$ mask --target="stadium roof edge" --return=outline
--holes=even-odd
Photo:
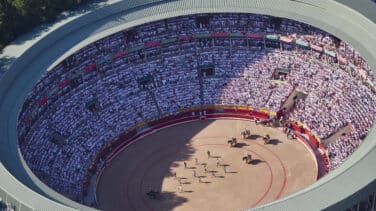
[[[230,12],[244,12],[265,14],[289,18],[310,24],[333,34],[353,45],[366,60],[375,72],[376,68],[376,27],[375,23],[376,15],[372,13],[372,9],[376,12],[376,5],[367,0],[357,0],[355,4],[348,0],[302,0],[298,1],[276,0],[241,0],[227,1],[210,0],[206,1],[194,0],[145,1],[141,0],[134,1],[115,1],[97,9],[74,18],[49,32],[20,55],[15,55],[17,58],[3,77],[0,84],[0,114],[3,118],[0,123],[0,133],[3,138],[1,139],[0,158],[5,167],[20,181],[33,190],[27,188],[13,178],[0,166],[1,175],[7,178],[0,185],[0,189],[4,189],[11,195],[36,210],[50,209],[59,210],[73,210],[69,208],[37,195],[34,191],[60,202],[84,211],[89,208],[74,202],[53,191],[39,181],[31,172],[24,162],[17,146],[16,129],[17,115],[27,94],[40,77],[43,72],[47,69],[89,43],[116,32],[135,25],[165,18],[188,14],[201,13]],[[309,187],[292,195],[257,208],[263,210],[302,210],[324,208],[336,202],[345,198],[366,185],[376,177],[376,167],[372,164],[376,157],[376,143],[372,140],[376,139],[375,126],[360,148],[339,168]],[[334,187],[338,190],[333,195]],[[356,182],[350,179],[357,178]]]

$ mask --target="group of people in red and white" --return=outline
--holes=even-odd
[[[109,143],[120,134],[141,123],[178,113],[182,110],[207,105],[241,105],[278,112],[282,108],[283,104],[294,89],[298,89],[308,94],[305,98],[298,101],[289,117],[303,123],[321,138],[325,138],[350,122],[353,127],[351,134],[328,146],[332,168],[337,167],[361,144],[361,140],[367,135],[375,119],[376,97],[370,84],[374,81],[370,68],[354,49],[325,32],[307,25],[283,18],[278,22],[274,18],[261,15],[239,14],[212,14],[203,16],[196,15],[179,17],[142,25],[127,31],[117,33],[91,44],[75,53],[53,69],[45,74],[25,101],[25,105],[19,116],[19,133],[21,150],[25,160],[33,172],[47,185],[73,199],[81,201],[88,169],[93,159],[104,145]],[[255,41],[229,37],[180,40],[160,45],[152,42],[178,37],[215,32],[243,33],[245,32],[279,34],[293,39],[300,39],[337,53],[346,59],[346,63],[339,64],[337,60],[315,51],[294,46],[273,48],[264,45],[262,40]],[[66,138],[66,144],[60,145],[49,141],[53,132]],[[277,68],[289,69],[289,74],[276,81],[273,75]],[[201,74],[200,70],[203,66],[212,68],[212,73]],[[94,102],[95,107],[94,111],[88,108],[87,102]],[[129,50],[144,44],[144,50]],[[146,48],[146,43],[154,47]]]

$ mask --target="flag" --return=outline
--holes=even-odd
[[[145,47],[148,48],[156,47],[161,45],[161,42],[157,41],[153,42],[149,42],[145,43]]]
[[[229,35],[229,33],[225,32],[218,32],[216,33],[212,33],[212,36],[218,38],[222,38],[230,36]]]
[[[95,69],[96,69],[97,65],[94,63],[92,64],[91,64],[85,67],[84,70],[87,72],[91,71]]]
[[[48,96],[45,96],[41,98],[38,103],[40,107],[41,106],[42,106],[46,104],[48,100]]]
[[[69,78],[59,83],[59,87],[63,88],[70,84],[71,79]]]

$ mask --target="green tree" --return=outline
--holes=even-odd
[[[62,12],[62,11],[71,9],[75,6],[77,5],[75,0],[44,0],[43,10],[44,16],[44,21],[53,21],[56,17],[56,16]]]
[[[40,23],[44,14],[42,10],[43,6],[43,1],[37,0],[13,0],[13,2],[12,3],[17,10],[17,12],[21,18],[21,22],[23,23],[21,27],[24,29],[28,30],[32,28],[34,26]]]
[[[18,15],[16,10],[9,0],[0,0],[0,49],[1,49],[9,42],[13,40],[15,35],[16,35],[14,26],[14,22],[17,22]]]
[[[18,36],[29,31],[33,28],[41,23],[54,21],[59,14],[63,11],[72,9],[79,4],[87,1],[85,0],[0,0],[0,51],[7,44],[13,40]]]

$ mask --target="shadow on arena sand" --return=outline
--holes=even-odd
[[[135,144],[129,146],[117,155],[103,173],[98,184],[97,195],[98,193],[98,201],[102,210],[144,210],[145,208],[153,210],[173,210],[189,200],[187,198],[180,196],[173,192],[164,191],[156,196],[158,200],[150,200],[146,194],[149,190],[154,190],[158,191],[162,190],[164,179],[170,177],[174,177],[173,168],[181,167],[180,163],[191,160],[196,151],[189,143],[199,132],[209,126],[215,120],[207,120],[200,122],[196,122],[199,126],[190,128],[190,130],[178,130],[182,125],[173,126],[177,128],[178,134],[174,134],[169,130],[162,130],[147,136]],[[182,177],[182,185],[190,185],[190,182],[184,181],[187,178]],[[127,166],[123,168],[119,167],[124,165],[124,161],[129,159],[133,162],[127,162]],[[187,194],[194,192],[188,188],[182,191]],[[158,144],[153,143],[153,147],[149,147],[151,141],[158,142]],[[124,185],[118,183],[115,181],[126,181]],[[187,169],[196,169],[192,166],[188,166]],[[210,182],[203,178],[203,183]],[[142,153],[139,149],[143,149]]]

